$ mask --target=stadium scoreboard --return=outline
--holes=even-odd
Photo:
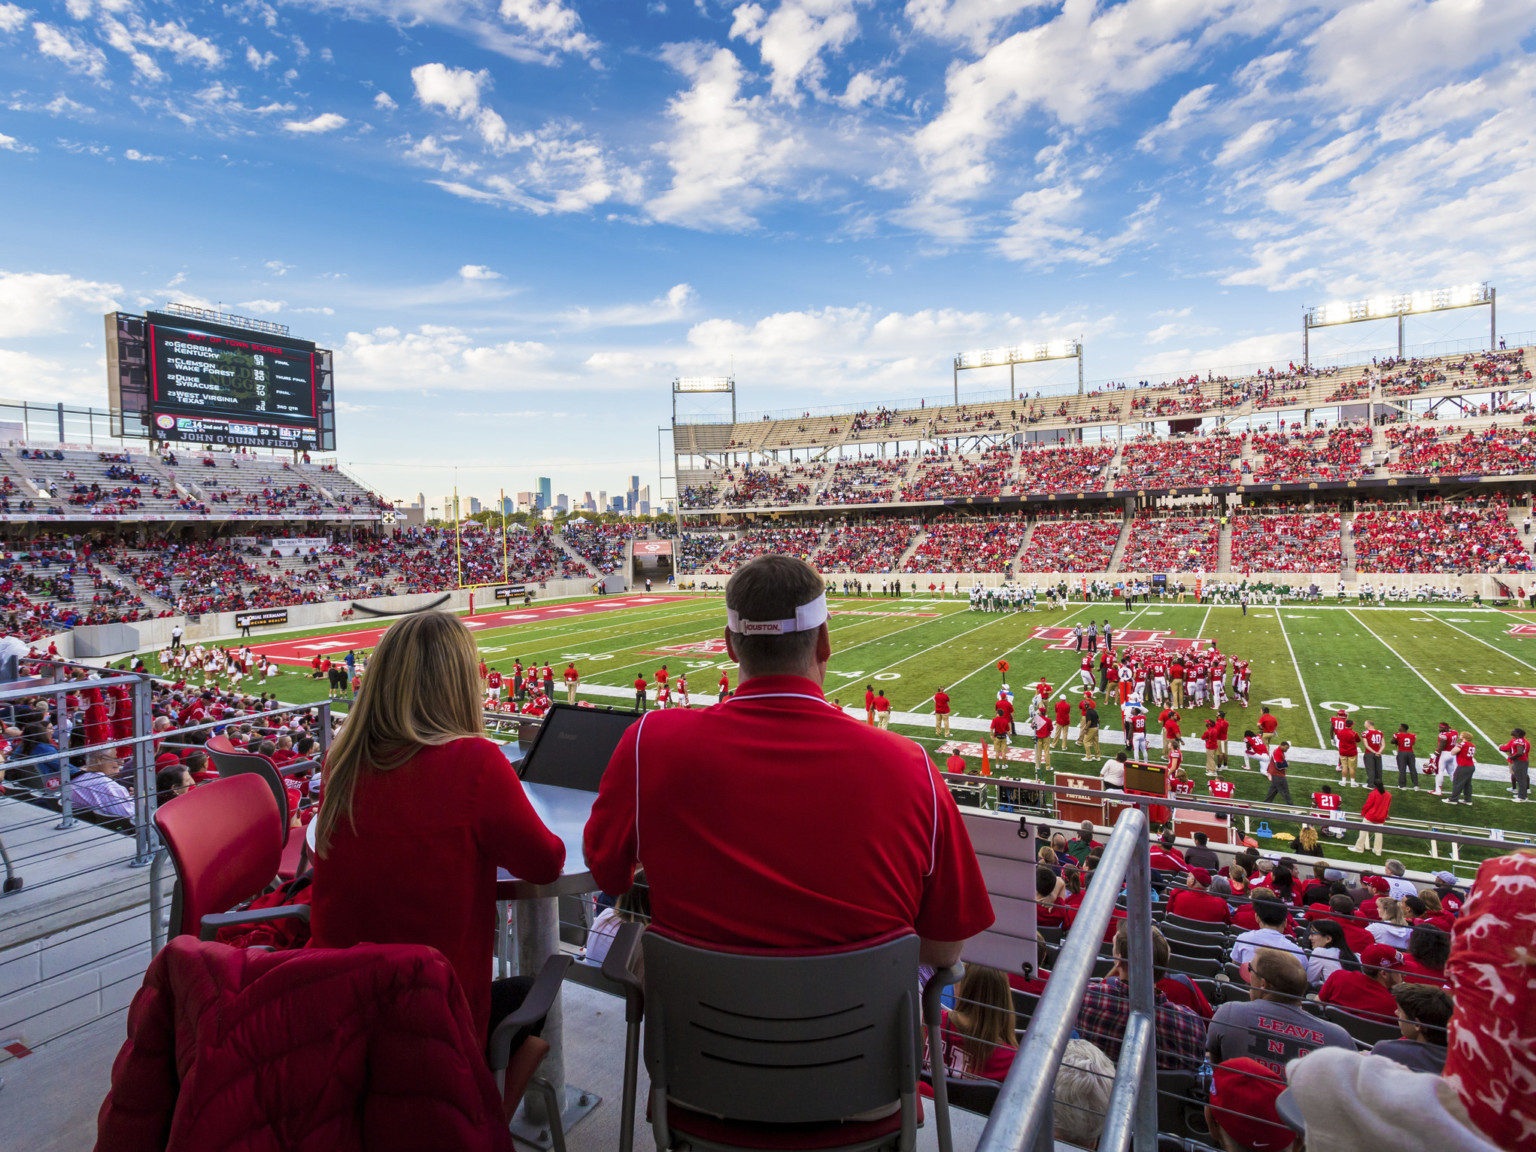
[[[174,306],[175,310],[134,315],[114,312],[106,316],[109,388],[115,435],[174,443],[213,444],[286,450],[334,451],[335,443],[332,352],[291,336],[283,326]]]

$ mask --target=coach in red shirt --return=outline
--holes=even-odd
[[[908,739],[855,722],[828,703],[821,690],[831,652],[823,581],[807,563],[772,553],[743,564],[727,583],[727,652],[739,665],[739,690],[730,700],[703,710],[650,712],[628,730],[612,756],[585,832],[585,856],[598,886],[615,895],[630,889],[636,868],[646,869],[654,927],[712,945],[761,948],[834,948],[905,929],[922,937],[922,962],[942,966],[958,959],[963,941],[990,926],[994,916],[976,858],[954,800],[923,749]]]

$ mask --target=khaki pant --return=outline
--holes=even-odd
[[[876,711],[876,718],[877,726],[882,729],[889,729],[890,721],[890,711]]]
[[[1063,725],[1058,725],[1053,729],[1053,733],[1050,744],[1052,748],[1060,747],[1064,751],[1068,746],[1069,733],[1067,726]]]
[[[1097,726],[1085,726],[1081,729],[1080,743],[1085,757],[1094,757],[1099,755],[1099,730]]]
[[[1217,753],[1215,749],[1206,749],[1206,770],[1208,775],[1215,775],[1217,766]]]
[[[1383,837],[1381,832],[1374,832],[1374,848],[1369,841],[1373,834],[1367,831],[1362,830],[1356,843],[1352,849],[1361,852],[1371,850],[1379,856],[1383,851]]]
[[[1006,755],[1008,746],[1006,738],[993,736],[992,741],[992,751],[993,757],[1000,765],[1006,762]]]
[[[567,699],[569,704],[574,705],[577,703],[577,681],[572,681],[566,683]]]
[[[951,733],[951,713],[936,713],[935,718],[935,732],[936,736],[949,736]]]
[[[1035,741],[1035,763],[1037,770],[1049,769],[1051,764],[1050,755],[1050,740],[1037,737]]]
[[[1176,679],[1170,683],[1173,706],[1176,710],[1185,708],[1185,681]]]
[[[1340,761],[1344,778],[1348,780],[1354,780],[1358,761],[1358,756],[1341,756]]]

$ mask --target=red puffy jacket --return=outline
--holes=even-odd
[[[436,949],[417,945],[359,945],[353,948],[258,952],[174,937],[152,963],[129,1011],[127,1040],[114,1063],[111,1087],[98,1116],[97,1152],[362,1152],[415,1152],[427,1148],[451,1148],[459,1152],[512,1152],[499,1094],[484,1059],[485,1037],[478,1034],[452,967]]]

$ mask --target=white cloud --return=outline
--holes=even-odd
[[[915,30],[940,39],[968,41],[977,52],[984,50],[997,28],[1022,11],[1045,5],[1050,0],[908,0],[904,11]]]
[[[689,80],[691,86],[668,101],[667,114],[673,125],[669,139],[659,146],[673,171],[670,187],[647,203],[648,211],[658,220],[702,228],[745,229],[754,225],[753,211],[766,198],[767,190],[785,177],[798,149],[793,133],[766,110],[761,99],[742,96],[743,69],[731,50],[694,43],[669,45],[662,57]]]
[[[110,7],[120,9],[123,19],[104,13],[100,19],[101,30],[109,45],[128,56],[139,76],[147,81],[159,81],[165,78],[165,72],[145,48],[167,51],[180,63],[195,65],[209,70],[221,67],[224,62],[224,52],[211,41],[194,34],[181,24],[170,22],[159,24],[144,20],[137,12],[127,10],[127,4],[115,1]]]
[[[117,309],[116,299],[124,291],[120,285],[80,279],[61,273],[16,273],[0,271],[0,338],[28,337],[55,334],[69,330],[71,323],[94,316],[99,330],[100,314]]]
[[[340,129],[348,123],[347,119],[335,113],[322,113],[306,121],[290,120],[284,122],[282,126],[287,131],[298,134],[320,134],[327,133]]]
[[[285,263],[279,260],[268,260],[263,265],[275,275],[282,276],[292,269],[292,266]]]
[[[97,47],[87,44],[74,32],[66,32],[45,23],[37,22],[32,25],[39,51],[58,60],[73,71],[98,78],[104,74],[106,67],[106,55]]]
[[[1356,105],[1375,105],[1399,96],[1412,96],[1476,63],[1496,56],[1521,54],[1521,42],[1536,29],[1536,5],[1521,0],[1366,0],[1345,6],[1308,37],[1308,71],[1326,95]]]
[[[1249,369],[1276,366],[1283,367],[1296,357],[1298,349],[1296,333],[1291,331],[1264,334],[1236,339],[1218,346],[1199,349],[1181,348],[1164,350],[1142,358],[1133,369],[1136,374],[1155,375],[1166,373],[1202,372],[1224,369]]]
[[[258,314],[268,314],[281,312],[285,306],[285,302],[280,300],[260,299],[247,300],[236,305],[243,310]]]
[[[136,149],[130,148],[125,150],[124,154],[125,158],[131,161],[142,162],[158,162],[165,159],[161,156],[141,152]]]
[[[16,32],[22,28],[30,11],[14,4],[8,3],[0,3],[0,31],[8,33]]]
[[[1256,122],[1228,141],[1221,149],[1214,161],[1217,166],[1224,167],[1237,163],[1248,158],[1258,151],[1267,147],[1288,125],[1288,121],[1276,119],[1267,119]]]
[[[24,144],[13,137],[0,132],[0,150],[9,151],[19,153],[36,152],[35,148],[29,145]]]
[[[821,54],[841,50],[858,32],[858,21],[854,10],[857,0],[782,0],[770,16],[757,2],[744,3],[734,9],[730,36],[759,46],[762,60],[772,71],[771,90],[776,98],[793,103],[799,103],[801,85],[821,96],[825,65]]]
[[[12,400],[26,401],[37,400],[52,404],[62,401],[80,403],[100,404],[105,360],[99,353],[76,354],[67,362],[53,357],[0,347],[0,394]],[[97,318],[98,342],[100,322]]]
[[[595,51],[599,44],[583,32],[579,15],[559,0],[500,0],[500,15],[518,27],[537,45],[554,51],[587,55]]]
[[[634,327],[673,322],[684,318],[692,309],[697,300],[697,293],[688,283],[681,283],[674,286],[665,294],[645,304],[594,309],[576,308],[562,313],[561,319],[578,328]]]
[[[337,350],[337,372],[345,371],[357,390],[391,392],[540,390],[550,382],[544,370],[551,350],[543,343],[510,341],[487,345],[477,344],[471,335],[456,327],[424,325],[409,334],[392,327],[382,327],[368,333],[349,332],[341,348]]]
[[[260,52],[253,46],[248,45],[246,49],[246,60],[251,68],[258,71],[264,71],[277,61],[276,53],[270,51]]]
[[[1195,88],[1181,96],[1162,123],[1145,133],[1136,144],[1139,151],[1149,152],[1153,150],[1161,138],[1176,134],[1190,122],[1195,116],[1209,105],[1210,97],[1216,86],[1212,83]]]
[[[860,71],[851,76],[843,94],[833,97],[834,101],[846,108],[855,109],[867,104],[879,106],[899,97],[903,91],[904,83],[900,77],[879,77],[868,71]]]
[[[413,68],[411,74],[418,100],[425,106],[438,108],[461,121],[471,123],[487,147],[499,153],[530,146],[534,138],[530,134],[512,134],[504,119],[495,111],[483,105],[482,98],[492,84],[487,70],[473,72],[434,62]]]
[[[501,279],[503,275],[483,265],[474,265],[466,264],[460,268],[459,274],[463,279],[480,281]]]
[[[384,111],[394,111],[398,106],[395,100],[386,92],[380,91],[374,97],[373,102],[375,106]]]

